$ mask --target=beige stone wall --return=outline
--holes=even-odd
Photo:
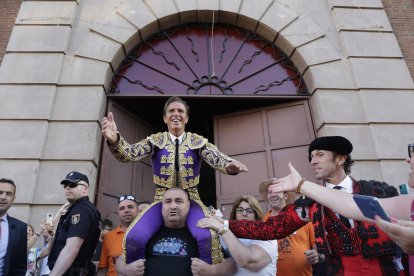
[[[76,19],[80,14],[78,1],[23,1],[0,68],[0,129],[2,134],[0,140],[0,176],[14,179],[17,185],[17,197],[15,207],[10,211],[13,215],[37,225],[45,216],[47,212],[54,211],[65,201],[60,181],[70,170],[78,170],[87,174],[92,182],[90,195],[93,199],[95,194],[101,143],[100,127],[99,122],[104,113],[106,102],[104,84],[109,82],[111,75],[110,65],[100,61],[78,57],[69,49],[74,38],[80,31],[89,32],[88,26],[80,18]]]
[[[91,180],[91,196],[94,197],[101,142],[99,121],[106,106],[105,96],[113,71],[132,47],[151,34],[167,27],[187,22],[209,22],[214,21],[229,23],[254,31],[272,41],[289,55],[302,73],[311,94],[311,104],[317,135],[345,135],[351,139],[355,148],[353,156],[356,160],[353,175],[359,178],[382,179],[396,185],[405,182],[408,168],[402,164],[406,154],[406,144],[414,141],[414,110],[411,105],[414,99],[414,85],[380,0],[362,1],[340,0],[278,0],[128,0],[124,1],[102,0],[23,1],[0,70],[0,163],[0,176],[14,178],[18,185],[17,205],[12,212],[24,220],[37,224],[48,210],[57,208],[64,200],[59,182],[69,170],[79,170],[87,173]]]

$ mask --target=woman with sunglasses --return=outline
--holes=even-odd
[[[336,210],[340,214],[348,218],[361,221],[370,221],[372,220],[364,216],[355,202],[352,195],[342,191],[327,188],[312,182],[304,180],[294,167],[289,162],[290,174],[283,178],[275,180],[269,188],[273,193],[284,191],[295,191],[312,199],[317,201],[323,205]],[[387,222],[376,215],[375,221],[379,228],[380,228],[408,254],[414,254],[414,194],[410,194],[387,198],[382,198],[378,199],[384,209],[391,218],[391,222]],[[414,144],[408,144],[408,152],[409,158],[405,159],[409,165],[411,170],[409,174],[408,185],[414,189]],[[410,270],[414,273],[414,262],[410,261]]]
[[[216,231],[221,237],[222,245],[225,251],[229,253],[236,263],[237,269],[236,273],[233,275],[241,276],[253,275],[268,276],[266,275],[272,276],[276,275],[277,247],[277,240],[267,241],[244,239],[239,239],[229,230],[224,230],[224,225],[211,216],[200,220],[197,224],[198,227],[203,228],[209,228]],[[253,196],[248,196],[244,195],[236,199],[233,205],[230,217],[230,220],[263,220],[264,215],[258,202]]]

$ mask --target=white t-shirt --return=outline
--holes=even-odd
[[[45,275],[49,275],[51,271],[50,270],[48,266],[48,256],[44,258],[41,265],[40,275],[42,276]]]
[[[262,241],[262,240],[239,239],[245,246],[249,247],[253,245],[259,246],[264,249],[271,258],[271,262],[266,266],[259,271],[256,272],[247,270],[243,268],[236,264],[237,270],[234,276],[275,276],[277,271],[276,264],[278,256],[278,245],[277,240]],[[228,252],[230,256],[232,255],[228,251],[227,247],[222,240],[222,245],[224,250]]]

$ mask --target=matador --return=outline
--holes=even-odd
[[[102,122],[102,134],[108,141],[109,148],[115,157],[122,162],[133,162],[151,156],[153,175],[153,182],[156,186],[156,190],[153,203],[140,214],[131,225],[125,234],[124,247],[125,260],[127,264],[139,259],[145,259],[145,247],[149,239],[159,230],[163,223],[161,212],[161,203],[162,197],[166,190],[177,186],[188,192],[191,200],[191,206],[187,221],[187,227],[197,241],[200,258],[210,264],[220,263],[223,259],[220,245],[217,235],[209,230],[196,227],[196,223],[199,219],[204,217],[208,210],[201,201],[197,187],[199,183],[201,163],[202,159],[214,169],[226,174],[235,175],[241,172],[247,172],[247,167],[240,162],[229,157],[218,150],[216,146],[208,142],[206,138],[191,132],[185,132],[185,127],[189,118],[189,108],[186,102],[178,97],[171,97],[165,104],[163,118],[169,131],[154,134],[132,145],[126,142],[117,131],[115,122],[112,113],[108,113],[108,117],[104,118]]]

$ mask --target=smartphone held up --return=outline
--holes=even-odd
[[[54,217],[53,213],[47,213],[46,223],[52,225],[53,223],[53,217]]]

